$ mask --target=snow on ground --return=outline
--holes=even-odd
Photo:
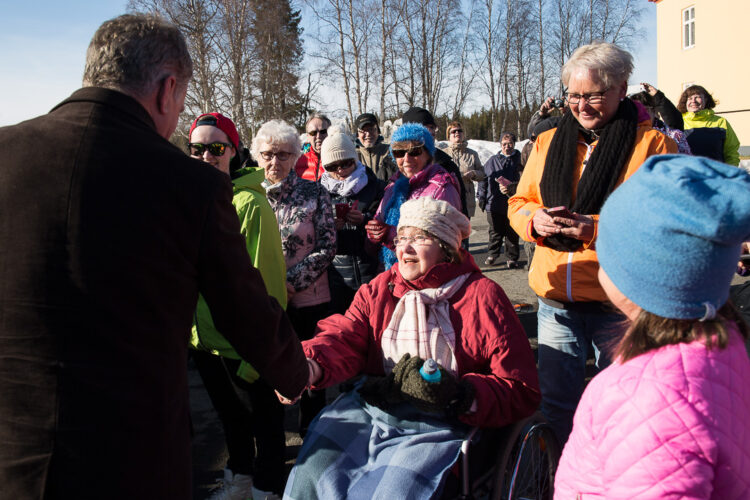
[[[468,148],[475,150],[478,154],[483,165],[488,161],[490,157],[500,151],[500,143],[496,142],[480,140],[468,140]],[[515,148],[520,152],[528,140],[524,140],[516,143]],[[435,146],[439,148],[444,148],[448,146],[448,141],[439,141]]]

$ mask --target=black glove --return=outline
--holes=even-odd
[[[480,209],[480,210],[484,212],[486,207],[486,200],[484,199],[479,199],[478,201],[478,205]]]
[[[418,357],[408,358],[406,354],[394,368],[395,384],[399,386],[404,397],[420,410],[434,413],[448,411],[456,415],[465,406],[464,401],[466,390],[456,377],[439,365],[441,377],[439,382],[429,382],[424,379],[419,371],[425,361]],[[469,407],[473,398],[473,393],[468,403]],[[467,407],[461,413],[467,411]]]
[[[357,391],[365,402],[373,406],[386,410],[393,405],[404,400],[400,390],[394,383],[394,373],[384,376],[368,376]]]

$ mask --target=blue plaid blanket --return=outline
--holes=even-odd
[[[341,396],[321,412],[311,424],[286,486],[283,499],[296,500],[321,499],[428,499],[438,496],[446,473],[458,459],[462,440],[468,435],[469,428],[461,424],[451,423],[440,417],[423,413],[408,403],[402,403],[386,412],[363,401],[357,392],[353,390]]]

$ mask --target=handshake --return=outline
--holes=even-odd
[[[405,354],[395,366],[391,374],[381,377],[368,377],[358,391],[361,397],[369,404],[384,409],[407,400],[420,410],[431,413],[444,413],[455,416],[465,413],[470,409],[474,399],[474,389],[472,383],[461,381],[440,366],[436,364],[439,371],[439,377],[423,376],[420,370],[426,362],[420,358]]]

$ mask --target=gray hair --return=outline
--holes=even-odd
[[[274,145],[279,147],[284,146],[288,146],[295,155],[295,161],[301,154],[301,141],[297,131],[293,126],[282,120],[271,120],[262,125],[253,138],[251,148],[251,152],[256,161],[259,157],[260,147],[265,144]]]
[[[614,44],[600,41],[577,48],[562,68],[561,77],[563,84],[567,87],[572,73],[577,69],[586,69],[595,73],[605,86],[610,87],[627,81],[633,70],[633,59],[631,54]]]
[[[185,40],[178,28],[155,15],[137,14],[126,14],[104,22],[94,34],[87,50],[83,81],[83,85],[114,89],[138,97],[143,97],[151,93],[161,80],[170,75],[174,75],[179,85],[186,87],[192,75],[193,66]]]
[[[329,128],[331,125],[331,121],[326,115],[318,113],[316,113],[309,117],[305,123],[305,128],[306,130],[308,124],[313,120],[315,119],[319,119],[326,123]]]

